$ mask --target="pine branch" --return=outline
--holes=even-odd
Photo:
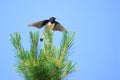
[[[17,66],[18,72],[19,72],[23,75],[26,80],[61,80],[65,78],[66,76],[74,71],[76,67],[76,63],[75,65],[71,60],[68,60],[68,56],[71,48],[73,44],[74,36],[75,33],[74,32],[70,34],[64,33],[63,32],[63,37],[61,41],[60,48],[57,48],[53,43],[53,33],[52,31],[48,31],[45,34],[44,46],[41,48],[39,48],[39,32],[30,32],[30,43],[31,45],[30,50],[25,50],[22,46],[21,42],[21,38],[20,33],[10,34],[11,41],[17,52],[16,56],[18,60]]]

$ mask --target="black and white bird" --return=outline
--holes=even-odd
[[[45,34],[46,30],[50,29],[48,30],[58,31],[67,32],[67,31],[59,22],[55,21],[56,17],[50,17],[49,19],[40,21],[38,22],[33,23],[29,24],[29,26],[33,26],[39,28],[41,28],[45,26],[45,29],[41,38],[40,37],[40,41],[43,41],[44,37],[44,32]]]

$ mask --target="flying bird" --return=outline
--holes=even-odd
[[[51,17],[48,19],[44,20],[37,22],[36,22],[29,24],[29,26],[33,26],[37,28],[41,28],[40,29],[45,26],[45,29],[41,38],[40,37],[40,41],[43,41],[44,37],[44,33],[49,29],[49,30],[58,31],[66,32],[67,34],[67,31],[59,22],[55,21],[56,17]]]

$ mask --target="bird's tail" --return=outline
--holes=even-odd
[[[29,27],[34,25],[32,25],[32,24],[28,24]]]

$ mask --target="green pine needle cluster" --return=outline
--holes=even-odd
[[[30,32],[30,43],[31,45],[30,50],[25,50],[21,44],[21,37],[20,33],[10,34],[11,41],[17,52],[16,56],[17,58],[17,66],[18,72],[19,72],[24,76],[25,80],[62,80],[69,74],[75,70],[76,65],[70,60],[68,60],[68,56],[71,48],[73,44],[74,34],[75,34],[74,32],[70,34],[64,33],[63,32],[63,37],[60,44],[60,48],[57,48],[53,43],[53,32],[49,31],[48,30],[47,35],[45,32],[45,36],[44,45],[41,49],[39,46],[39,32]]]

